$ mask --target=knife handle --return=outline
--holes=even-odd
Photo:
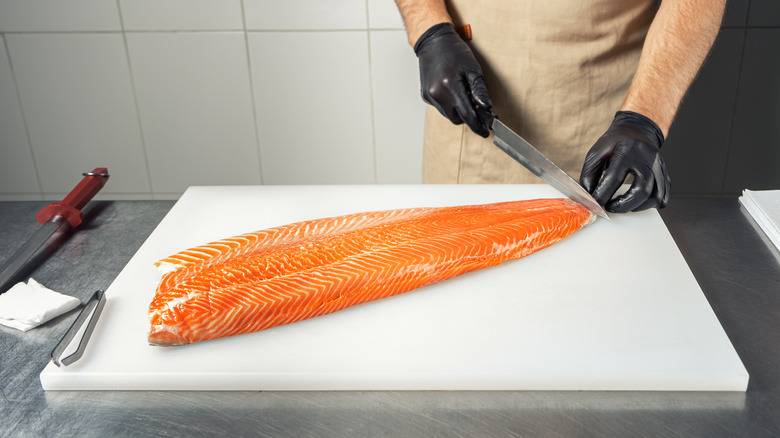
[[[488,127],[488,129],[493,129],[492,126],[494,120],[499,118],[488,109],[485,109],[476,104],[475,109],[480,122]]]
[[[84,177],[78,185],[60,202],[56,202],[52,203],[36,214],[36,219],[40,224],[44,224],[48,222],[56,216],[61,216],[69,223],[71,227],[77,227],[83,220],[81,210],[100,190],[105,184],[109,177],[107,168],[96,168],[91,172],[85,173]]]

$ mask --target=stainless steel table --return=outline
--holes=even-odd
[[[780,252],[769,246],[742,211],[737,199],[676,199],[661,213],[682,253],[749,372],[750,384],[747,393],[589,392],[86,392],[43,392],[37,377],[49,359],[49,353],[76,317],[74,311],[26,333],[0,326],[0,436],[211,436],[215,435],[316,437],[331,436],[467,437],[508,436],[648,436],[765,437],[780,436]],[[169,201],[96,201],[87,206],[84,224],[74,233],[54,237],[23,273],[54,289],[79,297],[84,302],[96,289],[106,289],[174,203]],[[3,261],[37,229],[34,214],[49,203],[33,202],[0,202],[0,257]]]

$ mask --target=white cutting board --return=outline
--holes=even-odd
[[[516,261],[511,261],[400,295],[360,305],[336,313],[265,331],[177,347],[158,347],[147,345],[147,308],[160,277],[152,262],[184,249],[229,236],[307,219],[391,208],[455,205],[562,196],[547,185],[438,185],[372,186],[245,186],[191,187],[179,200],[108,289],[106,306],[82,360],[61,369],[50,363],[39,376],[45,390],[700,390],[745,391],[749,376],[656,210],[613,216],[611,222],[601,219],[553,246]]]

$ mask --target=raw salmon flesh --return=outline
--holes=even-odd
[[[301,222],[236,236],[180,252],[155,263],[164,273],[149,308],[151,327],[148,339],[154,345],[177,345],[257,331],[337,311],[353,305],[405,292],[468,272],[522,257],[555,243],[590,223],[595,218],[586,208],[567,199],[539,199],[469,206],[401,209],[357,214]]]

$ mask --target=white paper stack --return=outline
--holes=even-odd
[[[753,191],[749,190],[744,190],[742,195],[739,199],[739,201],[778,250],[780,250],[780,190]]]

